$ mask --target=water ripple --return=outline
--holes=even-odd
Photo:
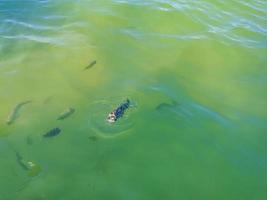
[[[63,45],[64,43],[62,39],[49,37],[40,36],[32,35],[16,35],[12,36],[6,35],[0,35],[0,39],[2,36],[2,38],[9,39],[16,39],[20,40],[20,39],[32,41],[41,43],[54,44],[59,45]]]
[[[60,2],[56,2],[49,0],[29,0],[24,3],[15,0],[11,1],[2,0],[0,3],[0,13],[4,14],[0,18],[0,33],[5,34],[5,39],[16,38],[22,38],[51,43],[50,39],[44,38],[37,34],[39,30],[40,33],[49,31],[50,34],[60,33],[67,29],[85,28],[91,25],[90,20],[85,22],[79,20],[77,17],[83,7],[97,13],[100,17],[111,16],[118,18],[123,18],[124,21],[131,20],[127,16],[123,16],[115,9],[117,6],[128,5],[139,8],[141,12],[149,13],[155,10],[163,15],[170,13],[175,16],[178,15],[174,23],[179,22],[179,27],[183,27],[183,32],[172,32],[143,29],[144,31],[118,28],[118,32],[135,38],[139,38],[148,36],[151,37],[170,38],[178,40],[193,40],[204,39],[215,36],[225,43],[234,43],[255,48],[261,47],[266,48],[267,32],[267,1],[259,0],[248,2],[239,0],[231,2],[218,0],[213,1],[203,0],[198,1],[192,0],[112,0],[112,8],[107,4],[99,3],[99,6],[93,6],[95,2],[82,0],[74,2],[67,0]],[[185,21],[180,22],[179,16],[202,28],[198,30],[191,30],[190,25]],[[10,36],[12,32],[19,30],[18,36]],[[67,9],[60,10],[60,7],[66,7]],[[56,39],[51,41],[58,43]],[[172,25],[177,27],[177,24]]]
[[[215,1],[203,1],[205,0],[197,1],[191,0],[187,1],[183,0],[155,0],[151,1],[145,0],[146,1],[136,0],[114,0],[114,2],[121,4],[130,4],[134,6],[143,7],[159,10],[162,12],[180,12],[189,19],[193,20],[195,23],[200,24],[206,27],[206,32],[191,32],[193,33],[183,35],[166,33],[146,33],[155,36],[156,36],[186,40],[202,39],[208,37],[210,33],[217,35],[224,38],[225,42],[230,41],[238,43],[244,46],[257,47],[266,47],[267,31],[267,3],[263,1],[259,0],[253,2],[237,1],[231,3],[217,0]],[[132,33],[128,32],[128,33],[137,35],[136,33]]]
[[[37,30],[53,30],[56,28],[54,27],[44,25],[29,23],[24,22],[11,19],[6,19],[2,21],[4,22],[2,23],[7,23],[8,26],[10,26],[10,24],[14,25],[21,26]]]

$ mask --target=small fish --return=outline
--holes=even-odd
[[[88,137],[91,141],[97,141],[98,139],[98,137],[94,135],[92,135]]]
[[[171,105],[170,103],[160,103],[156,108],[157,111],[161,111],[162,109],[167,108],[171,109],[177,106],[179,104],[175,101],[172,101]]]
[[[42,172],[42,170],[41,166],[37,164],[32,161],[28,161],[27,164],[29,169],[28,172],[28,176],[30,177],[34,177],[38,175]]]
[[[157,109],[158,111],[163,109],[166,108],[170,108],[174,106],[168,103],[161,103],[156,107],[156,111]]]
[[[96,64],[96,60],[95,60],[93,61],[89,64],[89,65],[84,68],[84,70],[90,69],[91,68]]]
[[[26,162],[18,152],[16,152],[16,159],[18,163],[24,170],[28,171],[28,176],[30,177],[34,177],[36,176],[42,171],[41,166],[40,166],[32,161],[30,161]]]
[[[54,97],[54,95],[50,95],[52,96],[48,96],[48,97],[44,99],[43,104],[47,104],[52,101],[52,100]]]
[[[31,136],[27,136],[26,141],[26,142],[28,145],[32,145],[33,144],[33,140]]]
[[[73,108],[70,108],[66,109],[62,114],[61,113],[57,119],[58,120],[62,120],[68,117],[74,113],[75,111],[75,109]]]
[[[44,138],[45,136],[45,138],[57,136],[61,131],[62,130],[58,128],[54,128],[52,129],[43,135]]]
[[[16,159],[19,165],[25,170],[29,170],[28,166],[27,166],[23,160],[22,156],[17,152],[16,153]]]
[[[13,109],[9,115],[6,122],[8,125],[11,125],[18,117],[20,109],[25,105],[32,102],[33,101],[23,101],[25,102],[18,103]]]
[[[111,123],[115,123],[113,122],[117,121],[118,118],[122,117],[126,109],[127,110],[129,108],[130,104],[130,100],[128,99],[117,108],[110,113],[108,114],[107,121]]]

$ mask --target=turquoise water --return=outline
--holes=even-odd
[[[266,188],[267,184],[267,89],[267,3],[263,0],[196,1],[190,0],[81,0],[77,1],[65,0],[60,1],[42,0],[0,0],[0,190],[0,200],[52,199],[63,200],[95,199],[100,200],[153,200],[162,199],[175,200],[180,199],[265,200],[267,196]],[[126,99],[130,99],[132,104],[123,117],[114,124],[106,123],[106,115]],[[56,127],[62,129],[59,135],[44,139],[43,134]],[[70,107],[76,111],[64,120],[56,120],[60,115]],[[83,69],[95,60],[96,64],[88,70]]]

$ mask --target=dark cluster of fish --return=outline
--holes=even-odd
[[[122,118],[125,112],[130,106],[130,100],[126,98],[126,101],[120,104],[118,107],[108,114],[107,119],[108,123],[113,123],[117,121],[120,118]],[[17,104],[13,109],[9,115],[6,122],[9,125],[13,123],[18,117],[22,108],[23,107],[28,104],[32,102],[30,101],[24,101],[22,102]],[[25,170],[31,171],[29,172],[35,174],[35,170],[36,171],[38,172],[39,168],[34,163],[30,162],[25,162],[22,157],[17,151],[16,154],[16,159],[18,164]],[[58,127],[56,127],[51,129],[42,135],[44,139],[45,138],[48,138],[58,136],[61,132],[62,130]],[[75,109],[71,107],[69,107],[59,115],[56,119],[59,120],[64,120],[72,115],[75,111]],[[86,70],[91,69],[97,63],[96,60],[94,60],[88,65],[83,69]],[[32,138],[28,136],[27,138],[27,142],[28,146],[33,144]],[[98,139],[95,135],[89,136],[89,140],[95,141]],[[46,104],[51,100],[53,96],[48,97],[50,98],[45,99],[44,104]]]
[[[70,108],[67,109],[62,113],[58,116],[57,120],[63,120],[67,118],[72,115],[75,111],[75,109],[70,107]],[[43,137],[46,138],[52,137],[56,136],[60,134],[61,130],[60,128],[56,127],[57,128],[53,128],[44,134]]]
[[[22,102],[21,102],[16,105],[15,106],[10,113],[6,121],[7,124],[10,125],[19,117],[20,112],[22,108],[23,107],[28,104],[32,102],[33,101],[24,101]],[[57,117],[57,120],[63,120],[67,118],[72,115],[75,111],[75,109],[70,107],[70,108],[67,109]],[[58,128],[54,128],[52,129],[43,135],[45,137],[52,137],[57,135],[62,131]],[[84,69],[85,70],[87,70],[93,67],[97,63],[96,60],[93,60],[92,62],[87,65]],[[44,104],[48,103],[52,98],[52,96],[48,97],[50,98],[45,99]]]
[[[19,114],[20,111],[23,106],[27,104],[31,103],[31,101],[24,101],[22,102],[17,104],[11,112],[7,119],[6,123],[9,125],[10,125],[18,118]],[[58,116],[57,120],[63,120],[67,118],[72,115],[75,111],[75,109],[73,108],[68,108],[62,113]],[[52,137],[57,135],[62,131],[58,128],[54,128],[52,129],[43,135],[43,137]],[[27,138],[27,143],[32,143],[32,141],[28,142],[29,138]],[[19,156],[16,157],[19,158]]]
[[[110,123],[114,123],[115,122],[124,115],[125,111],[130,107],[130,101],[129,99],[125,99],[127,100],[121,104],[115,109],[110,113],[109,113],[107,117],[107,121]],[[7,124],[11,124],[15,119],[16,118],[18,113],[22,106],[23,106],[31,102],[32,101],[27,101],[17,104],[15,107],[12,111],[9,117],[8,116]],[[75,111],[75,109],[71,107],[69,108],[68,108],[60,114],[57,118],[57,120],[63,120],[71,116]],[[47,138],[56,136],[60,134],[61,130],[60,128],[56,127],[57,128],[53,128],[44,134],[43,135],[44,138]],[[32,143],[32,141],[28,141],[29,139],[29,137],[27,141],[28,143]],[[19,156],[16,157],[19,158]]]

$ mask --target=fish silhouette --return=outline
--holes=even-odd
[[[57,126],[56,128],[54,128],[49,131],[42,136],[45,138],[47,138],[56,136],[61,132],[61,128],[60,130]]]
[[[90,69],[91,68],[97,63],[95,59],[94,61],[92,61],[89,65],[84,68],[84,70]]]
[[[107,121],[111,123],[113,123],[123,116],[125,111],[129,108],[130,104],[130,100],[129,99],[125,99],[127,100],[118,107],[110,113],[108,114]]]
[[[6,121],[7,124],[10,125],[18,118],[19,114],[19,112],[23,106],[32,102],[33,101],[26,101],[19,103],[16,105],[15,106],[9,115]]]
[[[63,120],[71,115],[75,112],[75,109],[73,108],[69,108],[66,110],[61,114],[59,116],[57,119],[58,120]]]

